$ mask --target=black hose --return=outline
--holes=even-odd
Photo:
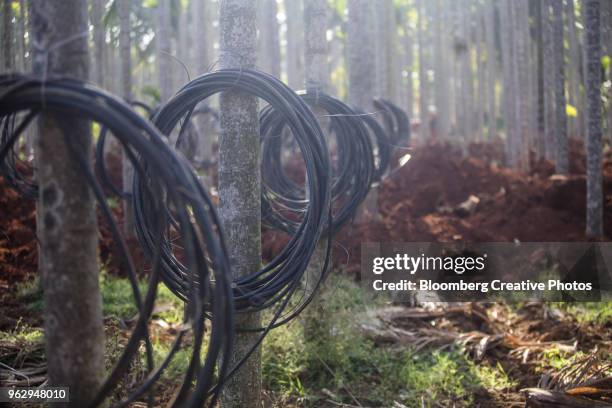
[[[149,339],[148,324],[152,312],[162,264],[162,255],[159,250],[168,229],[173,229],[166,206],[170,206],[177,226],[181,233],[180,240],[183,248],[185,293],[185,327],[191,327],[194,339],[192,361],[185,375],[183,388],[174,401],[174,406],[201,406],[206,402],[212,406],[216,403],[220,387],[216,386],[215,378],[224,378],[228,370],[226,362],[230,357],[233,334],[233,300],[230,267],[221,227],[211,201],[191,167],[167,145],[162,135],[146,120],[141,117],[122,101],[82,82],[66,79],[54,79],[43,81],[19,75],[9,76],[0,76],[0,118],[5,127],[7,122],[13,122],[3,136],[0,152],[0,163],[5,163],[29,122],[40,112],[60,112],[91,120],[107,127],[122,145],[132,164],[139,181],[139,195],[147,201],[148,216],[155,216],[155,222],[149,224],[148,235],[152,242],[152,248],[149,253],[152,264],[147,292],[144,296],[139,289],[134,265],[125,241],[106,201],[105,194],[88,163],[88,159],[79,154],[70,132],[64,132],[65,140],[74,160],[78,163],[95,195],[104,218],[110,227],[119,251],[122,264],[132,285],[135,302],[139,312],[137,321],[128,342],[97,395],[93,396],[90,406],[100,405],[112,392],[129,368],[131,361],[138,356],[141,343],[145,342],[149,375],[119,406],[123,406],[139,398],[151,388],[181,346],[185,331],[179,333],[169,354],[158,368],[153,367],[151,343]],[[200,356],[205,331],[203,317],[206,308],[212,316],[205,356]],[[15,126],[14,119],[25,111],[25,118]]]

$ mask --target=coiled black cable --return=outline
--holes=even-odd
[[[293,294],[296,288],[296,282],[300,281],[318,241],[324,231],[330,206],[330,171],[329,157],[322,131],[314,115],[302,100],[291,89],[275,78],[265,73],[254,70],[225,69],[203,75],[187,84],[161,108],[153,120],[163,134],[169,135],[182,119],[185,124],[189,119],[193,110],[200,102],[217,93],[230,90],[238,90],[261,98],[284,117],[297,140],[303,155],[308,179],[309,202],[304,211],[303,221],[286,247],[268,264],[258,271],[234,280],[234,297],[237,310],[241,312],[259,311],[281,302],[284,298]],[[172,252],[170,240],[166,239],[163,244],[162,257],[163,269],[162,278],[176,295],[184,299],[186,286],[184,267]],[[147,251],[153,250],[148,232],[152,226],[145,200],[135,196],[136,224],[137,232]],[[135,178],[135,185],[140,184],[140,178]]]
[[[185,327],[190,327],[193,334],[193,353],[181,387],[174,400],[173,406],[201,407],[204,403],[216,404],[220,387],[215,378],[225,378],[228,368],[226,364],[230,355],[233,336],[233,299],[229,262],[220,224],[210,199],[189,164],[171,149],[157,129],[117,98],[81,82],[68,79],[39,80],[20,75],[0,76],[0,117],[4,124],[25,113],[25,117],[17,124],[10,124],[0,149],[0,162],[4,163],[28,125],[41,112],[61,112],[92,120],[106,126],[120,142],[134,167],[139,180],[139,195],[147,201],[148,215],[155,218],[148,231],[153,247],[149,253],[152,264],[148,288],[144,297],[138,286],[135,269],[128,248],[107,204],[104,193],[85,157],[79,155],[69,132],[65,132],[65,142],[71,151],[73,159],[77,161],[95,195],[104,218],[110,227],[133,290],[134,299],[139,312],[136,324],[124,349],[97,395],[92,396],[91,406],[98,406],[110,395],[139,352],[140,344],[144,342],[147,350],[148,376],[119,406],[125,406],[139,398],[151,388],[179,349],[186,334],[186,329],[179,332],[168,355],[158,367],[153,367],[152,350],[148,332],[148,324],[153,308],[160,272],[162,255],[158,249],[172,223],[164,210],[166,205],[171,207],[183,248],[185,292]],[[211,318],[205,357],[200,355],[205,338],[203,316],[206,310],[210,312]]]
[[[373,151],[368,131],[360,115],[341,101],[322,92],[302,93],[301,98],[312,108],[329,118],[329,133],[335,137],[337,152],[337,162],[332,183],[332,233],[336,232],[354,216],[358,207],[367,195],[374,178],[375,173]],[[262,205],[264,220],[268,225],[291,234],[298,228],[300,216],[309,200],[303,189],[287,176],[282,168],[281,151],[283,131],[287,125],[286,119],[277,111],[268,106],[261,114],[260,127],[262,138],[262,178],[264,182],[262,190]]]

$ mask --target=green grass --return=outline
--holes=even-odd
[[[581,302],[571,303],[557,302],[552,304],[552,306],[557,308],[576,317],[580,322],[585,323],[612,324],[612,301],[602,301],[600,302]]]
[[[301,406],[318,406],[330,399],[337,403],[357,405],[357,401],[365,406],[392,406],[395,400],[409,407],[434,406],[438,402],[445,406],[471,406],[475,393],[485,388],[502,391],[516,386],[500,366],[490,367],[485,364],[477,365],[459,351],[423,351],[415,354],[409,349],[398,350],[378,347],[363,336],[357,324],[359,316],[374,306],[380,306],[380,302],[350,279],[334,276],[322,293],[322,305],[312,305],[310,311],[304,314],[295,322],[272,331],[263,343],[263,370],[264,388],[272,392],[279,407],[289,400]],[[313,323],[308,320],[319,317]],[[311,312],[318,307],[321,311]]]

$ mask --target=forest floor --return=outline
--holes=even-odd
[[[612,303],[565,304],[561,303],[508,305],[467,303],[454,305],[426,304],[419,308],[399,307],[365,292],[353,278],[359,274],[361,241],[464,241],[482,242],[505,241],[578,241],[584,239],[585,197],[584,154],[580,143],[572,141],[571,175],[559,177],[549,162],[532,160],[532,173],[524,176],[501,166],[503,159],[500,144],[472,144],[466,156],[454,146],[439,143],[410,150],[411,157],[402,168],[396,168],[378,187],[378,216],[365,216],[339,234],[336,247],[348,250],[337,250],[333,276],[319,298],[326,317],[317,316],[317,336],[303,332],[315,311],[307,311],[299,320],[273,331],[264,343],[264,384],[267,406],[415,406],[523,406],[526,400],[522,389],[542,385],[541,380],[567,390],[583,370],[583,378],[595,376],[604,363],[612,361]],[[0,181],[0,309],[0,362],[41,383],[45,379],[44,352],[41,340],[41,295],[35,278],[37,265],[34,207]],[[115,251],[106,226],[100,225],[101,259],[105,271],[101,279],[109,356],[116,356],[121,345],[125,344],[135,310],[128,285],[113,257]],[[151,325],[156,339],[156,353],[162,357],[180,323],[181,304],[164,288]],[[612,153],[607,152],[604,159],[605,236],[612,237]],[[187,351],[179,356],[161,382],[160,403],[170,399],[187,358]],[[283,235],[264,230],[264,256],[271,257],[284,243]],[[2,368],[0,381],[19,381],[18,376]],[[142,378],[144,370],[136,365],[127,384]],[[612,397],[609,391],[591,395],[600,400]],[[111,202],[117,217],[121,217],[121,206]],[[612,384],[599,384],[595,389],[612,389]]]

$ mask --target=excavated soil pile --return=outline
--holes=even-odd
[[[477,144],[470,146],[465,157],[458,148],[445,144],[434,144],[415,148],[406,164],[393,172],[378,188],[378,213],[366,214],[361,221],[346,228],[338,237],[338,247],[345,248],[350,256],[344,258],[345,250],[337,250],[338,262],[347,263],[350,271],[359,271],[361,241],[382,242],[448,241],[461,240],[474,242],[535,241],[575,241],[584,240],[586,201],[585,155],[581,142],[571,141],[570,176],[554,175],[554,164],[544,160],[532,160],[532,174],[524,175],[501,166],[503,155],[496,144]],[[612,153],[604,154],[604,230],[607,237],[612,236]]]

